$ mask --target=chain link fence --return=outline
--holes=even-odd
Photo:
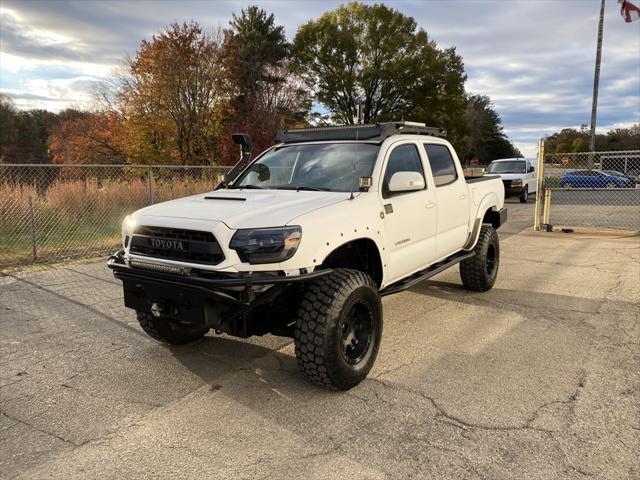
[[[640,150],[630,151],[610,151],[575,153],[544,153],[544,143],[541,142],[541,155],[539,159],[538,180],[539,189],[536,212],[536,227],[541,230],[549,230],[562,228],[607,229],[640,231]]]
[[[126,215],[147,205],[199,193],[209,191],[221,181],[228,168],[211,166],[180,166],[92,165],[8,165],[0,165],[0,270],[30,264],[68,261],[75,258],[101,256],[113,252],[120,244],[120,225]]]

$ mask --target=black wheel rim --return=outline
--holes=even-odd
[[[348,364],[355,365],[361,362],[366,356],[372,343],[373,333],[373,312],[363,303],[355,303],[346,314],[341,325],[340,331],[342,336],[341,341],[341,351],[344,359]]]
[[[486,270],[488,275],[491,276],[495,269],[496,263],[496,249],[494,244],[490,244],[487,251],[486,260]]]

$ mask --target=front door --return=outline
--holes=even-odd
[[[380,191],[385,223],[386,264],[388,273],[384,283],[391,283],[424,268],[433,262],[437,254],[436,231],[437,212],[434,188],[426,182],[423,160],[416,144],[412,142],[394,145],[387,154],[383,179]],[[425,189],[403,193],[393,193],[388,191],[388,184],[394,173],[403,171],[417,172],[425,178]]]

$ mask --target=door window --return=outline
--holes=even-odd
[[[434,144],[425,144],[424,146],[426,151],[436,187],[443,186],[452,183],[459,177],[456,169],[455,163],[449,150],[446,146]]]
[[[389,157],[386,168],[383,184],[383,197],[387,198],[390,194],[388,188],[392,175],[398,172],[417,172],[424,178],[424,173],[420,156],[416,144],[404,144],[394,148]]]

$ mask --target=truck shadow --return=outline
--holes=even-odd
[[[269,347],[223,335],[215,335],[209,334],[200,340],[184,346],[172,346],[168,348],[176,360],[215,389],[221,388],[225,380],[233,382],[234,374],[248,373],[259,378],[262,371],[279,370],[285,370],[300,378],[300,382],[304,381],[302,374],[298,372],[295,357],[279,352],[278,349],[292,342],[290,339],[270,336],[263,337],[259,340],[265,340],[273,345]]]
[[[593,298],[577,297],[560,293],[547,293],[500,288],[495,287],[487,292],[472,292],[466,289],[460,284],[448,282],[428,280],[408,289],[409,292],[435,298],[454,301],[458,303],[474,306],[486,306],[497,305],[504,310],[518,311],[524,308],[564,310],[587,314],[599,314],[605,302],[610,312],[631,311],[636,307],[636,303],[618,300],[612,300],[605,298]]]

